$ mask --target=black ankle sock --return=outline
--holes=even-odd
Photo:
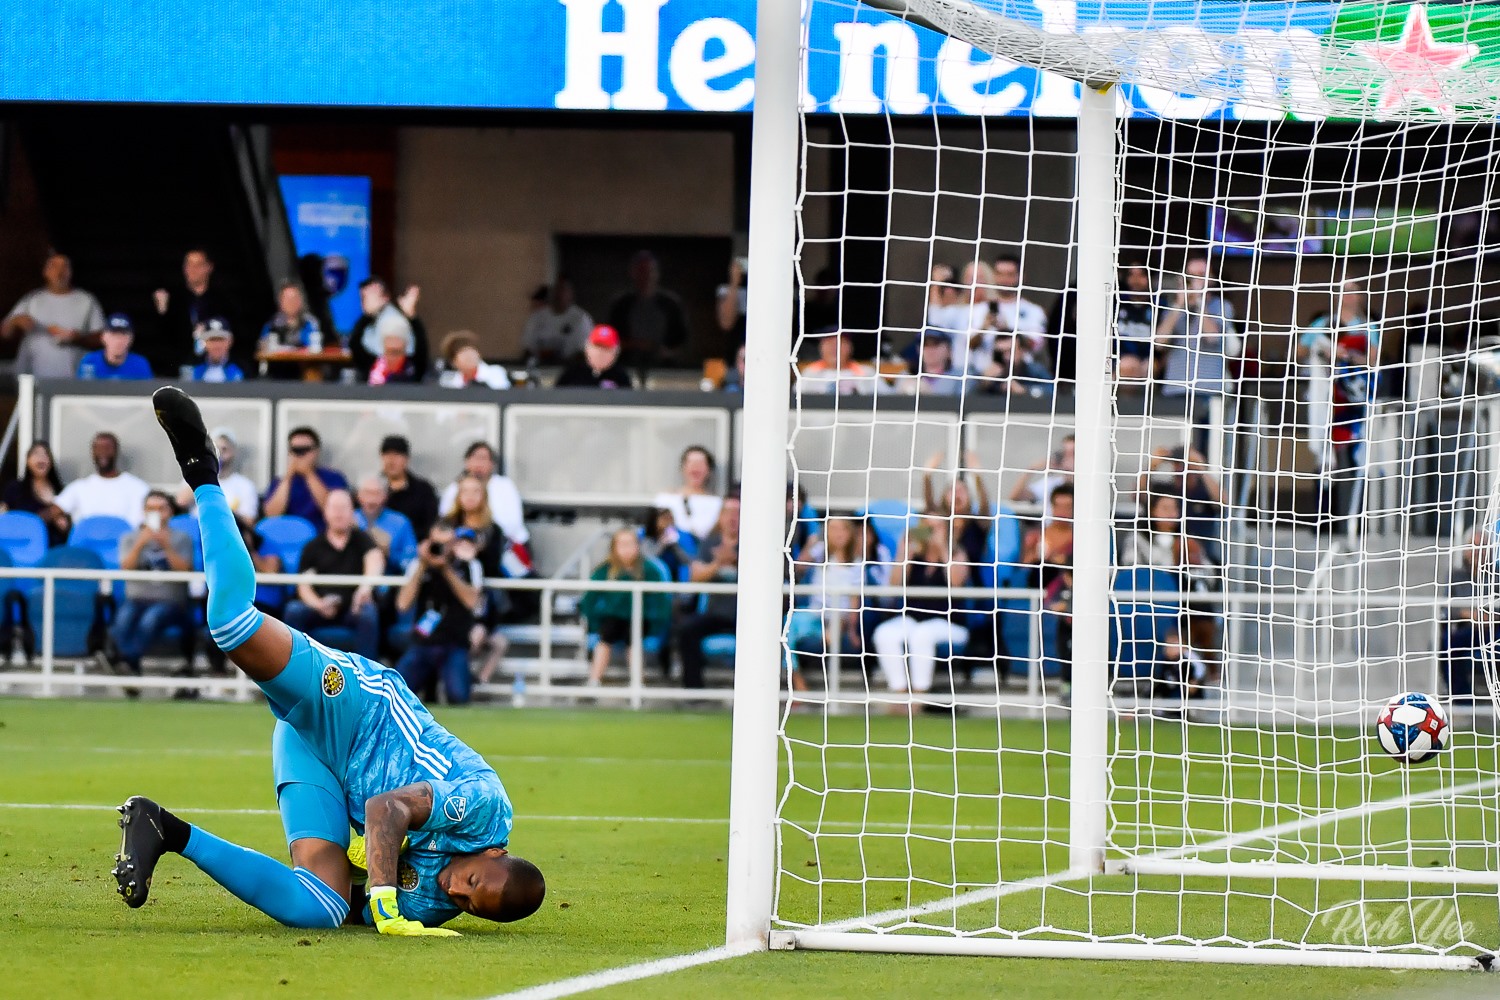
[[[180,854],[186,847],[190,836],[191,826],[164,808],[160,812],[164,845],[167,851]]]
[[[201,486],[218,484],[219,480],[218,475],[219,471],[215,463],[199,459],[195,459],[181,464],[181,469],[184,479],[191,488],[195,489]]]

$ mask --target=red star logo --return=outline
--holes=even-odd
[[[1439,43],[1433,38],[1424,5],[1414,4],[1408,10],[1401,37],[1396,43],[1366,42],[1354,46],[1358,54],[1380,65],[1388,73],[1388,79],[1381,85],[1377,111],[1383,113],[1403,107],[1429,107],[1437,111],[1450,113],[1454,112],[1454,102],[1445,92],[1443,85],[1444,72],[1459,68],[1475,58],[1480,48],[1476,43]]]

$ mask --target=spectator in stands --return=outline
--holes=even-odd
[[[125,520],[136,528],[141,524],[145,499],[151,491],[147,484],[139,478],[119,468],[120,444],[115,434],[105,431],[95,435],[91,443],[91,458],[96,469],[95,473],[69,484],[56,498],[56,505],[73,519],[74,524],[88,517],[111,516]]]
[[[592,653],[590,671],[585,686],[598,687],[609,664],[612,647],[630,644],[632,635],[632,594],[625,591],[588,591],[583,596],[579,611],[586,621],[588,632],[599,637]],[[612,534],[608,556],[592,570],[590,579],[596,581],[669,582],[664,566],[656,560],[644,557],[639,537],[633,528],[620,528]],[[671,628],[671,596],[661,592],[647,592],[642,595],[642,636],[666,636]]]
[[[77,377],[81,379],[120,380],[144,380],[152,378],[151,366],[143,357],[131,352],[134,334],[131,319],[124,313],[110,314],[101,335],[102,347],[85,355],[78,364]]]
[[[404,515],[387,507],[388,491],[385,478],[371,474],[360,481],[357,494],[358,506],[355,517],[359,528],[365,531],[380,548],[386,560],[385,571],[394,574],[404,572],[417,556],[417,540],[410,522]]]
[[[132,580],[125,583],[125,599],[116,612],[109,634],[114,649],[105,654],[109,660],[118,660],[133,674],[140,675],[142,657],[166,629],[174,625],[190,627],[187,583],[183,582],[157,582]],[[188,535],[169,526],[175,510],[172,500],[164,492],[152,491],[145,497],[137,529],[119,538],[120,569],[155,572],[190,572],[193,568],[194,543]]]
[[[480,476],[466,473],[455,484],[455,501],[441,519],[455,530],[466,528],[472,532],[480,563],[486,577],[504,576],[502,562],[509,539],[501,526],[496,522],[485,479]]]
[[[528,315],[523,332],[523,349],[530,364],[560,364],[571,360],[582,351],[585,340],[595,325],[592,317],[575,302],[572,282],[567,276],[559,276],[548,290],[544,305]]]
[[[1151,496],[1164,495],[1176,498],[1185,513],[1184,525],[1188,535],[1207,547],[1210,557],[1217,561],[1220,536],[1219,528],[1224,506],[1221,484],[1209,472],[1205,457],[1194,448],[1181,446],[1163,446],[1154,452],[1150,469],[1142,475],[1139,493]]]
[[[929,303],[926,320],[928,327],[950,332],[953,336],[951,347],[952,355],[951,366],[955,371],[980,373],[974,366],[978,356],[970,358],[976,348],[987,358],[982,349],[982,339],[986,331],[993,328],[993,318],[989,309],[989,301],[994,291],[994,275],[991,266],[982,261],[974,261],[964,267],[956,289],[957,295],[939,294],[937,304]],[[945,275],[951,277],[951,268],[934,271],[934,281]]]
[[[732,594],[709,594],[701,601],[698,612],[685,617],[679,627],[678,638],[684,688],[702,688],[705,662],[702,643],[708,636],[734,631],[737,611],[736,597]],[[689,578],[694,583],[736,583],[738,578],[740,499],[735,491],[723,498],[718,525],[704,541],[690,569]]]
[[[3,492],[3,510],[37,514],[46,525],[50,547],[66,544],[72,524],[71,518],[57,503],[63,487],[49,443],[43,440],[33,441],[26,454],[24,475],[7,484]]]
[[[395,598],[398,613],[413,612],[412,643],[394,666],[412,692],[421,693],[435,677],[441,679],[447,703],[458,705],[469,702],[472,684],[469,666],[469,635],[482,602],[482,576],[477,560],[458,556],[454,530],[444,523],[437,523],[423,543]]]
[[[238,365],[229,359],[233,341],[233,334],[225,320],[215,317],[206,323],[199,337],[202,358],[192,371],[193,381],[222,384],[244,381],[245,375]]]
[[[1022,395],[1037,398],[1051,395],[1053,389],[1052,372],[1045,364],[1034,357],[1016,333],[998,332],[991,338],[989,359],[982,369],[979,385],[985,393],[1007,396]]]
[[[946,597],[907,596],[896,614],[875,627],[871,638],[888,690],[899,695],[908,692],[919,697],[931,690],[939,646],[964,644],[968,639],[968,630],[953,620],[953,599]],[[926,516],[905,536],[892,569],[890,581],[893,586],[961,588],[968,584],[970,567],[956,558],[947,519]],[[894,713],[916,711],[921,701],[914,700],[905,705],[892,705]]]
[[[743,393],[745,380],[746,348],[742,343],[736,350],[734,361],[726,373],[722,388],[726,392]]]
[[[456,533],[455,545],[471,546],[485,578],[508,577],[524,577],[530,575],[529,557],[522,546],[518,548],[495,521],[490,506],[485,480],[478,476],[464,474],[457,483],[455,507],[443,519]],[[532,593],[497,591],[487,592],[481,616],[485,627],[476,630],[471,639],[471,652],[486,656],[480,672],[480,683],[487,683],[498,668],[509,643],[502,629],[504,622],[520,617],[528,617],[540,607],[539,598]]]
[[[438,517],[439,511],[437,495],[431,483],[410,471],[410,443],[404,436],[393,435],[383,438],[380,447],[381,471],[388,489],[387,507],[405,516],[411,525],[415,536],[425,538]]]
[[[802,367],[797,380],[798,391],[805,394],[836,395],[873,395],[877,390],[878,377],[875,368],[855,360],[852,355],[852,341],[845,332],[832,331],[818,336],[819,359]]]
[[[1051,584],[1062,566],[1071,566],[1074,537],[1074,489],[1071,481],[1054,486],[1049,495],[1050,516],[1040,525],[1029,530],[1024,535],[1020,560],[1021,564],[1035,568],[1028,572],[1030,586],[1044,588]]]
[[[1478,628],[1479,624],[1492,625],[1495,612],[1472,604],[1479,595],[1479,567],[1493,564],[1494,552],[1484,529],[1470,532],[1454,563],[1448,579],[1443,612],[1443,630],[1441,646],[1441,661],[1448,694],[1451,699],[1469,701],[1486,696],[1486,681],[1479,657],[1482,641]]]
[[[104,325],[104,315],[97,299],[89,292],[72,287],[72,262],[67,255],[53,251],[45,259],[42,271],[45,285],[22,296],[0,326],[0,335],[7,339],[21,337],[16,360],[16,372],[44,378],[72,378],[85,352],[99,347],[98,335]]]
[[[746,337],[747,294],[748,262],[746,258],[737,256],[731,260],[726,283],[716,288],[716,320],[720,331],[729,337],[735,345],[744,345]]]
[[[1193,444],[1201,451],[1207,451],[1207,427],[1210,399],[1228,390],[1232,379],[1229,362],[1240,355],[1242,343],[1235,330],[1233,308],[1222,297],[1209,291],[1208,260],[1200,255],[1186,260],[1183,288],[1170,296],[1157,319],[1156,348],[1165,354],[1162,391],[1165,396],[1188,397],[1192,418],[1197,427]]]
[[[930,272],[927,307],[925,318],[928,326],[949,329],[948,325],[942,322],[949,314],[949,310],[961,303],[965,291],[956,283],[954,270],[950,264],[938,263],[933,266]]]
[[[1174,496],[1157,494],[1144,497],[1136,531],[1128,531],[1116,540],[1116,562],[1118,566],[1152,566],[1172,573],[1181,592],[1202,595],[1223,590],[1220,572],[1205,546],[1186,532],[1181,502]],[[1219,649],[1218,608],[1212,604],[1195,602],[1184,608],[1183,619],[1186,628],[1179,627],[1167,655],[1182,662],[1183,677],[1169,677],[1171,683],[1213,681],[1218,677]]]
[[[921,334],[915,371],[911,375],[899,377],[896,384],[899,392],[912,395],[955,396],[961,394],[964,384],[963,376],[953,368],[952,333],[938,329],[927,329]]]
[[[412,341],[409,324],[403,329],[393,324],[389,324],[378,331],[381,352],[371,366],[368,376],[368,385],[409,384],[421,381],[413,362],[410,345]]]
[[[463,477],[472,477],[485,484],[489,509],[496,523],[510,540],[523,544],[529,542],[529,532],[525,525],[523,501],[513,481],[497,471],[497,456],[493,448],[485,442],[474,442],[465,453],[463,474],[445,489],[439,501],[439,512],[446,515],[454,511]]]
[[[472,331],[463,330],[449,333],[443,340],[440,347],[443,366],[437,382],[445,388],[462,388],[476,386],[499,390],[510,389],[512,384],[506,369],[502,365],[485,363],[478,349],[478,339]]]
[[[1057,618],[1056,642],[1056,652],[1060,667],[1059,677],[1064,694],[1070,696],[1073,664],[1073,637],[1072,614],[1074,581],[1071,556],[1060,560],[1057,572],[1044,591],[1042,604],[1046,612]]]
[[[301,552],[299,573],[315,575],[381,576],[384,570],[384,555],[370,536],[356,526],[353,500],[346,489],[338,487],[327,492],[319,521],[324,527],[320,534],[308,542]],[[318,586],[311,582],[302,582],[296,588],[296,599],[288,602],[282,617],[291,628],[310,633],[317,628],[342,627],[353,631],[352,652],[373,659],[378,655],[379,621],[371,584]]]
[[[1157,327],[1157,303],[1151,284],[1150,274],[1144,266],[1133,265],[1124,269],[1120,279],[1115,328],[1115,346],[1118,363],[1117,373],[1120,380],[1126,383],[1141,383],[1151,378],[1155,373],[1157,355],[1154,349],[1154,340]]]
[[[611,326],[599,325],[594,327],[585,344],[582,357],[576,358],[565,366],[554,383],[556,388],[573,387],[609,389],[634,389],[633,377],[621,360],[621,341],[619,333]]]
[[[1041,364],[1050,380],[1051,372],[1046,363],[1049,354],[1046,336],[1048,329],[1048,319],[1045,309],[1020,295],[1021,279],[1021,258],[1013,253],[1001,253],[993,261],[993,277],[995,290],[989,304],[992,319],[991,326],[997,333],[1014,333],[1022,335],[1025,355]]]
[[[629,268],[631,289],[615,299],[609,310],[608,325],[618,332],[625,354],[626,363],[636,367],[643,382],[650,367],[676,359],[679,352],[688,339],[686,316],[678,295],[660,287],[660,266],[655,254],[642,249],[632,257]]]
[[[861,599],[858,592],[828,593],[829,588],[858,588],[867,582],[865,541],[856,523],[848,518],[828,518],[823,536],[810,540],[795,562],[799,583],[826,589],[797,599],[787,623],[787,644],[790,651],[791,683],[794,690],[807,690],[807,682],[797,666],[797,653],[810,645],[828,654],[836,648],[845,654],[859,653],[863,647],[860,615]],[[838,665],[829,663],[830,670]]]
[[[215,265],[206,248],[194,247],[184,255],[182,268],[183,286],[171,292],[164,288],[157,289],[154,296],[158,322],[157,337],[143,345],[143,353],[158,376],[176,376],[181,367],[194,363],[199,333],[211,318],[233,316],[237,314],[232,304],[211,284]]]
[[[935,491],[934,473],[942,466],[944,453],[940,450],[929,461],[923,476],[924,514],[949,519],[953,525],[951,533],[966,562],[975,565],[982,563],[993,529],[995,519],[978,456],[972,450],[963,455],[963,466],[951,484],[939,495]],[[972,495],[964,471],[973,470],[974,491]]]
[[[219,460],[219,482],[227,497],[231,510],[244,527],[252,526],[258,521],[260,501],[259,492],[251,479],[239,471],[239,452],[237,436],[227,427],[216,427],[209,434],[214,439]],[[177,505],[182,510],[191,511],[195,503],[192,490],[185,483],[178,492]],[[258,549],[258,545],[252,548],[252,556]]]
[[[1298,339],[1297,360],[1305,379],[1308,408],[1308,445],[1319,461],[1319,511],[1322,516],[1342,520],[1353,516],[1354,486],[1363,457],[1364,424],[1370,400],[1376,397],[1381,326],[1370,318],[1368,296],[1362,283],[1352,280],[1341,283],[1331,309],[1317,316]]]
[[[722,498],[712,492],[712,481],[716,468],[716,462],[712,454],[702,445],[692,445],[685,449],[680,458],[679,469],[681,484],[677,490],[658,494],[653,501],[654,507],[671,511],[677,529],[700,540],[707,537],[718,524]]]
[[[320,466],[321,439],[312,427],[303,426],[292,429],[287,438],[288,452],[285,475],[274,477],[264,498],[263,512],[266,517],[290,515],[304,518],[321,530],[324,526],[322,512],[330,493],[337,490],[348,491],[348,482],[339,471]]]
[[[380,277],[371,276],[360,283],[361,316],[351,332],[349,345],[353,366],[359,378],[367,381],[377,360],[385,351],[386,334],[402,337],[415,382],[425,377],[429,354],[425,328],[415,314],[421,291],[417,285],[410,286],[397,302],[392,300],[387,285]]]
[[[1057,449],[1025,471],[1017,482],[1010,496],[1012,502],[1035,504],[1042,507],[1044,519],[1050,518],[1050,497],[1057,486],[1073,483],[1076,458],[1076,435],[1068,434],[1062,438]]]
[[[303,350],[318,351],[323,349],[323,333],[320,323],[308,308],[301,286],[295,282],[283,282],[277,293],[278,310],[264,325],[261,332],[260,348],[265,351],[288,350]]]
[[[647,510],[640,533],[641,546],[644,557],[658,559],[666,566],[671,579],[678,580],[682,578],[682,570],[690,564],[692,557],[682,543],[683,533],[678,531],[673,511],[664,508],[652,507]]]

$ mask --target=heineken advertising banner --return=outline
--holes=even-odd
[[[406,0],[241,0],[226,6],[165,0],[0,2],[0,100],[660,111],[746,112],[753,104],[755,0]],[[1102,45],[1122,71],[1121,110],[1189,119],[1354,116],[1397,109],[1494,117],[1489,100],[1463,101],[1464,93],[1494,93],[1495,87],[1473,87],[1500,63],[1500,12],[1484,4],[1322,3],[1078,0],[974,0],[979,5],[1044,33]],[[967,44],[856,4],[817,2],[811,8],[804,104],[812,112],[1070,117],[1077,112],[1078,83],[980,52]]]

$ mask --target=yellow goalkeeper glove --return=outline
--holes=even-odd
[[[376,929],[380,934],[402,936],[458,937],[458,932],[441,927],[427,927],[418,922],[401,917],[397,902],[397,889],[390,886],[371,887],[369,895],[369,904]]]
[[[350,863],[356,870],[353,874],[352,882],[362,883],[366,880],[367,862],[365,843],[365,837],[361,835],[352,835],[346,854]],[[400,846],[398,853],[404,852],[410,843],[410,837],[404,837]]]

